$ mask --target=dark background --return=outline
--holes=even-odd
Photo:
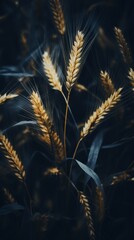
[[[86,147],[88,148],[97,134],[103,129],[107,129],[104,139],[104,146],[116,142],[124,142],[116,147],[101,149],[95,171],[96,171],[105,186],[105,215],[102,222],[98,222],[95,213],[94,189],[92,185],[89,191],[94,193],[90,195],[91,199],[95,224],[97,239],[126,240],[134,240],[134,188],[133,181],[123,181],[118,185],[111,187],[108,183],[108,177],[115,173],[124,171],[132,165],[134,160],[133,139],[134,128],[133,127],[133,94],[129,86],[127,77],[128,69],[134,65],[129,66],[124,64],[114,35],[114,26],[121,28],[126,39],[131,52],[132,57],[134,57],[134,1],[110,0],[105,1],[75,0],[65,0],[63,4],[64,11],[70,24],[72,19],[78,18],[79,15],[84,14],[91,15],[92,23],[95,24],[95,31],[98,32],[102,29],[104,33],[98,35],[88,56],[80,76],[80,82],[84,84],[90,91],[103,100],[104,96],[102,88],[99,82],[97,82],[100,70],[109,70],[113,77],[115,86],[118,87],[122,86],[125,88],[123,100],[118,109],[107,122],[102,125],[90,138],[85,141]],[[40,91],[46,93],[45,85],[38,81],[41,77],[35,69],[41,70],[41,53],[45,45],[53,45],[58,43],[58,35],[52,17],[49,5],[47,0],[27,0],[23,1],[7,0],[0,0],[0,93],[19,91],[22,98],[13,100],[5,105],[0,106],[0,129],[1,131],[22,120],[29,119],[29,114],[22,110],[28,107],[25,98],[28,94],[17,80],[26,75],[26,82],[34,78],[27,75],[29,74],[33,75],[37,86]],[[80,217],[79,206],[76,202],[76,196],[72,192],[70,208],[68,212],[64,208],[66,180],[62,179],[44,179],[41,174],[47,167],[43,156],[35,154],[38,151],[42,151],[47,155],[47,150],[42,147],[38,142],[33,140],[33,136],[23,135],[24,128],[16,128],[8,132],[11,141],[16,147],[23,161],[29,172],[27,181],[31,190],[31,194],[39,195],[39,203],[34,208],[35,214],[32,222],[27,213],[23,214],[19,213],[1,216],[0,223],[0,240],[17,239],[79,239],[88,239],[87,230],[83,221],[83,225],[79,225],[74,216]],[[90,106],[91,111],[98,103],[96,99],[85,93],[81,93],[80,98],[78,93],[74,91],[74,94],[71,100],[72,109],[78,123],[81,123],[88,115]],[[19,188],[15,180],[9,177],[4,164],[1,163],[1,183],[0,187],[8,187],[15,196],[18,202],[23,203],[21,196],[21,187]],[[59,214],[59,219],[52,219],[52,223],[48,227],[48,231],[44,233],[40,228],[43,221],[40,216],[36,218],[37,213],[42,214],[51,212],[51,206],[47,206],[48,198],[52,199],[52,206],[53,211]],[[60,102],[62,106],[62,101],[60,97],[55,100],[55,96],[50,90],[50,95],[48,99],[52,99],[52,105]],[[69,217],[74,220],[70,221],[60,218],[62,214]],[[78,156],[84,163],[87,156],[80,154]],[[74,144],[73,134],[69,133],[71,137],[70,144]],[[1,207],[4,202],[3,197],[1,197]],[[74,99],[77,103],[77,110],[74,101]],[[83,187],[80,181],[79,188]],[[57,120],[56,124],[60,127]],[[17,189],[14,194],[15,187]],[[75,210],[73,206],[77,206]]]

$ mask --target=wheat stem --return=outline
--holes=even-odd
[[[70,95],[71,91],[69,91],[68,94],[66,104],[65,116],[64,123],[64,149],[65,159],[67,155],[66,150],[66,137],[67,123],[68,114],[69,104]]]

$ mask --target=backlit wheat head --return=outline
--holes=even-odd
[[[53,124],[48,115],[43,105],[40,97],[38,93],[34,91],[33,91],[30,97],[30,102],[31,102],[34,113],[34,114],[36,118],[37,123],[42,133],[43,137],[43,139],[46,143],[50,143],[50,145],[53,149],[54,147],[55,154],[57,161],[63,160],[64,156],[63,146],[59,136],[58,135],[53,129]]]
[[[97,124],[98,125],[105,116],[106,115],[108,114],[111,109],[112,108],[118,103],[121,97],[121,92],[122,88],[120,88],[116,91],[103,103],[102,104],[97,110],[93,112],[93,113],[89,118],[87,122],[85,124],[80,134],[80,138],[83,139],[86,135],[87,137],[88,133],[92,132],[94,128],[95,128]]]
[[[67,69],[67,74],[66,87],[69,92],[73,86],[77,80],[77,79],[80,69],[82,55],[84,42],[84,34],[80,31],[78,31],[75,37],[75,38],[71,51],[70,55],[69,62]]]
[[[46,75],[48,78],[49,83],[52,87],[52,88],[61,92],[62,92],[62,86],[59,79],[58,74],[57,74],[55,66],[53,64],[48,52],[46,50],[43,55],[43,61],[44,71]]]
[[[83,192],[79,192],[80,202],[83,207],[84,211],[85,217],[87,221],[88,230],[90,239],[93,240],[95,239],[95,232],[94,228],[93,221],[91,213],[91,211],[88,199]]]
[[[122,55],[123,59],[125,63],[130,64],[132,63],[132,59],[128,45],[121,30],[122,29],[120,29],[116,27],[114,29],[117,41],[120,48],[120,51]]]
[[[132,86],[133,88],[134,86],[134,71],[131,67],[129,71],[128,78],[132,81],[130,82]]]
[[[106,71],[102,71],[100,72],[100,76],[102,83],[102,84],[105,90],[107,96],[108,96],[113,93],[114,93],[115,89],[111,78],[110,77],[109,73]]]
[[[1,104],[10,99],[12,99],[18,96],[17,94],[3,94],[5,95],[0,95],[0,104]]]
[[[6,158],[7,159],[10,166],[16,176],[19,180],[24,181],[25,175],[25,171],[23,165],[16,152],[13,148],[11,144],[8,139],[4,135],[0,135],[0,145],[1,149],[4,151],[4,154]]]
[[[59,0],[50,0],[50,3],[53,14],[54,22],[55,20],[56,27],[59,33],[62,35],[64,34],[66,29],[64,16],[62,8]]]

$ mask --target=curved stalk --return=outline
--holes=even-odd
[[[64,147],[65,159],[66,157],[66,134],[67,122],[68,112],[69,106],[69,102],[71,90],[68,92],[68,94],[66,104],[65,116],[64,125]]]

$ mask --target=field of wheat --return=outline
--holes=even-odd
[[[115,0],[103,1],[81,0],[77,1],[65,0],[32,0],[28,1],[14,0],[2,0],[0,4],[0,147],[0,240],[49,240],[53,239],[76,240],[134,240],[134,209],[133,205],[134,197],[134,127],[133,112],[134,96],[134,60],[133,51],[134,29],[133,10],[134,4],[132,0],[126,1]]]

